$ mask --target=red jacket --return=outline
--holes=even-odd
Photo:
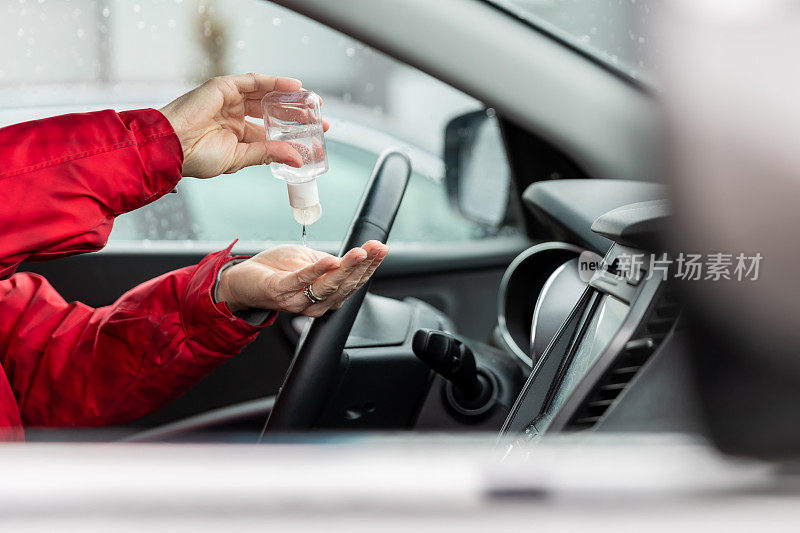
[[[230,259],[230,248],[207,256],[200,264],[170,272],[132,289],[110,306],[94,309],[77,302],[66,303],[41,275],[14,272],[22,261],[38,261],[102,249],[106,242],[116,216],[148,204],[174,188],[181,177],[182,155],[180,144],[167,119],[153,109],[118,113],[111,111],[68,115],[0,128],[0,366],[0,439],[23,439],[22,426],[93,426],[122,423],[146,414],[176,398],[255,338],[261,329],[233,316],[226,304],[214,304],[212,292],[219,268]]]

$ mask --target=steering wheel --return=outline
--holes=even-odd
[[[310,320],[299,340],[294,357],[262,433],[270,432],[302,431],[312,429],[334,391],[343,351],[347,340],[369,287],[367,282],[362,288],[348,298],[340,309]],[[406,189],[411,172],[410,158],[398,150],[388,150],[379,157],[343,244],[339,256],[371,239],[386,242]]]

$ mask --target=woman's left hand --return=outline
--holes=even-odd
[[[218,301],[226,301],[233,312],[250,308],[286,311],[313,317],[322,316],[327,310],[340,308],[346,299],[365,284],[388,253],[388,246],[377,241],[369,241],[362,246],[349,251],[341,258],[297,245],[280,246],[265,251],[224,271],[217,288]],[[325,300],[314,303],[303,291],[310,285],[313,296]]]

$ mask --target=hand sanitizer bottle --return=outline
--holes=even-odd
[[[302,157],[303,165],[299,168],[277,163],[270,163],[271,173],[277,178],[287,182],[289,199],[295,221],[304,226],[314,224],[321,216],[322,210],[317,189],[316,178],[328,171],[328,165],[319,97],[313,92],[301,90],[292,92],[272,92],[265,95],[262,100],[262,107],[267,139],[275,141],[285,141],[292,145]]]

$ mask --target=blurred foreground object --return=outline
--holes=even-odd
[[[795,56],[800,47],[800,3],[788,0],[713,1],[699,2],[685,0],[663,3],[654,34],[660,38],[659,57],[667,126],[667,177],[674,185],[676,216],[671,242],[676,253],[731,254],[730,279],[709,280],[705,271],[701,281],[688,282],[686,323],[692,332],[695,370],[713,440],[726,452],[780,458],[800,456],[800,425],[796,424],[800,401],[800,286],[797,281],[800,250],[796,233],[800,223],[800,108],[797,93],[800,77]],[[738,254],[762,257],[757,280],[738,281],[734,274]]]
[[[797,532],[800,522],[794,502],[796,475],[777,479],[771,464],[754,461],[731,461],[705,446],[678,436],[587,435],[577,438],[547,439],[532,453],[506,455],[494,448],[494,433],[478,438],[383,436],[361,434],[355,439],[334,435],[328,440],[285,441],[258,446],[206,445],[77,444],[5,445],[0,460],[5,482],[0,486],[0,526],[5,531],[62,531],[209,532],[246,531],[402,532],[411,531],[524,531],[534,524],[547,530],[604,532],[753,531],[756,527]]]

